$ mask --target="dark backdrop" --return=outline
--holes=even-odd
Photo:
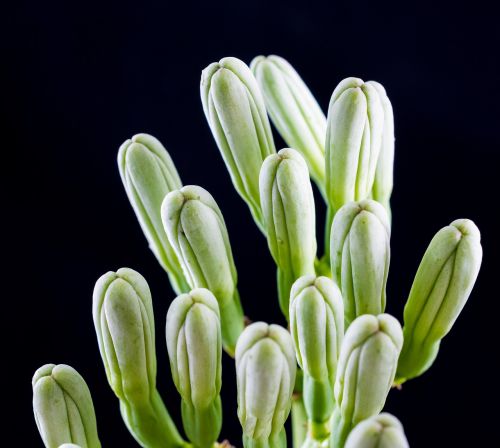
[[[239,273],[242,301],[249,317],[282,323],[275,296],[274,266],[264,240],[252,222],[245,205],[237,196],[206,124],[199,98],[199,73],[208,64],[225,56],[237,56],[248,63],[257,54],[276,53],[291,61],[325,109],[335,84],[348,75],[377,80],[385,85],[395,110],[397,139],[393,209],[392,262],[388,290],[388,310],[399,318],[422,253],[436,231],[456,218],[472,218],[482,231],[485,257],[479,279],[466,308],[443,345],[435,365],[428,373],[390,394],[386,409],[400,417],[413,447],[490,446],[497,419],[486,408],[498,399],[498,376],[493,364],[498,358],[497,228],[497,203],[499,155],[498,34],[494,33],[495,15],[487,8],[460,10],[459,6],[425,8],[375,2],[328,2],[328,6],[306,2],[277,1],[149,2],[40,2],[19,0],[3,17],[2,62],[3,153],[4,257],[9,266],[3,269],[4,372],[9,376],[4,385],[19,446],[41,446],[31,411],[31,375],[43,362],[67,363],[78,369],[88,382],[93,395],[103,446],[136,446],[121,422],[116,400],[107,385],[91,320],[91,293],[95,280],[104,272],[126,266],[139,270],[147,279],[153,292],[157,329],[158,381],[160,390],[178,422],[178,396],[171,383],[163,331],[166,310],[173,296],[166,277],[149,250],[121,186],[115,159],[120,143],[139,131],[156,135],[170,151],[185,184],[199,184],[212,192],[225,215]],[[224,418],[223,436],[240,445],[232,361],[225,356],[223,388]],[[324,206],[318,200],[320,217]],[[276,135],[277,147],[284,144]]]

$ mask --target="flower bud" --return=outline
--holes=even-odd
[[[331,98],[328,112],[326,142],[326,184],[329,203],[335,212],[348,202],[361,200],[367,198],[372,188],[381,145],[384,123],[384,112],[378,91],[372,84],[364,83],[360,78],[347,78],[340,82],[334,91]]]
[[[56,448],[65,443],[75,443],[84,448],[100,448],[101,444],[98,437],[95,413],[89,389],[84,380],[76,370],[67,365],[46,364],[36,371],[32,379],[33,393],[33,408],[37,426],[46,448]]]
[[[219,309],[216,298],[208,289],[199,288],[193,290],[189,293],[178,296],[172,303],[167,313],[166,334],[166,340],[173,380],[182,398],[182,412],[184,427],[188,438],[198,447],[212,447],[219,435],[222,423],[222,413],[220,396],[221,382],[221,361],[222,347]]]
[[[175,167],[167,151],[157,139],[147,134],[138,134],[121,144],[118,155],[118,164],[121,178],[130,202],[134,210],[151,249],[161,265],[168,273],[172,286],[176,293],[186,292],[188,288],[180,265],[164,231],[160,215],[161,203],[168,192],[181,188],[182,184]]]
[[[299,366],[304,370],[304,382],[303,395],[309,422],[309,434],[315,439],[323,440],[329,436],[329,422],[334,406],[334,397],[333,390],[339,353],[344,331],[344,314],[342,297],[338,288],[329,278],[310,275],[299,278],[294,284],[291,291],[290,308],[290,327]]]
[[[335,216],[332,226],[331,237],[331,267],[334,280],[341,289],[344,301],[346,325],[362,314],[380,314],[385,310],[386,302],[386,285],[390,260],[390,226],[386,212],[383,206],[374,201],[368,199],[358,202],[352,202],[342,207]]]
[[[160,448],[169,443],[173,446],[179,446],[183,443],[156,389],[156,363],[154,321],[151,294],[146,280],[136,271],[123,267],[116,272],[108,272],[97,281],[93,296],[93,317],[101,354],[110,386],[119,399],[122,416],[130,432],[142,446]]]
[[[288,317],[290,290],[293,282],[298,278],[304,275],[315,274],[314,264],[316,253],[315,218],[314,199],[306,163],[301,155],[295,150],[287,148],[281,150],[275,155],[269,156],[264,162],[260,175],[260,189],[262,209],[267,232],[268,246],[278,268],[278,288],[280,304],[283,313]]]
[[[75,444],[69,443],[65,443],[61,445],[60,444],[59,448],[81,448],[80,446]]]
[[[326,117],[308,88],[293,67],[284,59],[278,56],[272,55],[267,57],[259,56],[254,59],[250,66],[259,84],[271,119],[288,146],[297,150],[302,154],[308,165],[309,170],[319,189],[324,193],[325,185],[325,149]]]
[[[389,203],[393,187],[394,148],[395,144],[394,127],[394,118],[392,106],[384,88],[380,83],[374,81],[370,81],[366,84],[372,85],[377,91],[379,95],[384,113],[383,130],[380,150],[372,190],[372,198],[384,205],[389,216],[391,212]]]
[[[234,187],[250,208],[253,217],[259,227],[263,229],[259,192],[259,174],[263,161],[267,156],[276,152],[270,126],[261,92],[251,70],[239,59],[232,57],[222,58],[218,63],[212,63],[202,71],[200,91],[204,112],[209,125],[231,177]]]
[[[420,375],[431,366],[437,355],[441,339],[449,332],[468,299],[479,272],[482,258],[482,250],[479,230],[472,221],[465,219],[454,220],[450,225],[443,228],[435,235],[426,251],[416,274],[404,312],[404,344],[398,367],[397,382],[400,383]]]
[[[170,193],[166,196],[161,208],[162,220],[170,242],[175,251],[184,270],[186,279],[192,288],[207,288],[214,294],[218,302],[221,316],[222,336],[225,348],[229,353],[233,353],[237,338],[243,329],[243,315],[237,289],[237,275],[226,227],[222,214],[213,197],[203,188],[196,186],[186,186],[181,189]]]
[[[263,322],[257,322],[246,327],[238,340],[236,348],[236,366],[238,397],[238,416],[243,429],[245,447],[256,446],[275,446],[277,441],[284,436],[283,427],[290,411],[296,372],[296,363],[292,340],[288,331],[277,325],[269,325]]]
[[[403,342],[403,337],[400,324],[395,318],[387,314],[381,314],[377,316],[369,315],[363,315],[355,319],[347,330],[342,344],[335,386],[335,395],[337,407],[334,413],[332,433],[334,448],[342,447],[351,429],[361,421],[378,414],[382,409],[395,376],[398,358]]]
[[[402,425],[398,419],[387,413],[382,413],[361,422],[350,432],[344,448],[410,448]]]

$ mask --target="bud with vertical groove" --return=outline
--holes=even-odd
[[[304,373],[303,396],[308,417],[309,435],[312,439],[319,441],[327,439],[330,433],[329,423],[335,404],[333,391],[338,359],[344,332],[344,310],[342,298],[340,291],[333,281],[326,277],[316,277],[312,275],[299,278],[294,284],[291,291],[290,308],[290,329],[293,339],[298,362]]]
[[[300,153],[292,149],[286,148],[281,150],[278,154],[270,156],[264,161],[260,175],[260,187],[261,201],[267,235],[269,249],[277,266],[278,288],[280,305],[284,314],[288,318],[290,290],[294,281],[301,276],[315,274],[314,265],[316,254],[315,217],[314,199],[306,163]]]
[[[221,364],[222,346],[219,307],[216,298],[209,290],[203,288],[193,289],[190,293],[178,296],[172,303],[167,313],[166,332],[167,346],[173,380],[182,398],[182,416],[185,430],[189,439],[197,447],[211,447],[216,441],[220,433],[222,422],[222,412],[220,395],[221,383]]]
[[[335,216],[332,226],[331,237],[331,266],[333,278],[341,290],[344,301],[346,326],[359,315],[366,314],[376,315],[384,312],[386,303],[386,285],[390,260],[390,226],[387,214],[383,206],[375,201],[367,199],[359,202],[352,202],[342,207]]]
[[[93,297],[93,317],[100,350],[109,384],[120,402],[120,410],[127,427],[138,443],[149,448],[162,448],[166,444],[173,447],[183,446],[185,442],[181,438],[156,388],[156,363],[154,321],[151,296],[147,282],[138,272],[127,268],[122,268],[115,272],[109,272],[100,277],[95,286]]]
[[[383,131],[380,150],[371,195],[373,199],[381,203],[385,207],[388,214],[391,215],[390,200],[393,188],[394,151],[395,147],[394,124],[394,117],[392,105],[386,93],[385,89],[380,83],[373,81],[366,82],[372,86],[378,91],[384,113],[384,118]]]
[[[121,178],[130,202],[151,249],[161,265],[167,273],[173,288],[177,294],[188,291],[188,287],[183,275],[182,269],[163,229],[160,214],[160,209],[163,199],[168,192],[181,188],[182,184],[176,169],[168,153],[162,144],[153,136],[146,134],[138,134],[121,144],[118,155],[118,165]]]
[[[479,230],[470,219],[454,220],[450,225],[443,228],[435,235],[426,251],[416,274],[404,312],[404,344],[398,367],[397,382],[400,383],[423,374],[433,363],[437,355],[441,340],[451,329],[468,299],[478,275],[482,259],[482,250]]]
[[[297,150],[304,156],[312,177],[324,196],[325,186],[325,149],[326,117],[308,88],[296,71],[286,60],[278,56],[272,55],[267,57],[261,56],[255,57],[250,66],[260,86],[271,119],[288,146]]]
[[[387,314],[381,314],[377,316],[369,315],[363,315],[355,319],[347,330],[342,344],[335,386],[335,395],[337,406],[333,418],[332,436],[331,440],[333,448],[342,448],[349,433],[358,423],[379,413],[384,406],[386,398],[394,380],[399,355],[403,342],[402,330],[398,321],[393,317]]]
[[[191,288],[207,288],[214,294],[218,302],[221,316],[222,336],[224,347],[230,354],[234,353],[237,338],[243,329],[243,314],[237,288],[237,275],[226,227],[221,211],[209,192],[198,186],[186,186],[181,189],[170,193],[166,196],[161,208],[161,214],[165,230],[172,245],[184,270],[186,278]]]
[[[296,362],[292,339],[288,331],[277,325],[269,325],[263,322],[256,322],[245,328],[238,341],[236,349],[236,366],[238,397],[238,416],[243,429],[243,440],[245,448],[258,447],[286,447],[284,424],[290,412],[292,395],[295,382],[296,368]]]
[[[74,443],[84,448],[100,448],[101,444],[98,437],[95,413],[90,392],[86,383],[79,373],[70,366],[62,364],[46,364],[37,370],[32,378],[33,396],[33,408],[37,426],[46,448],[57,448],[64,443]]]
[[[267,156],[276,152],[269,122],[263,98],[258,85],[249,67],[239,59],[232,57],[226,57],[216,63],[212,63],[202,71],[200,91],[204,113],[231,177],[234,187],[250,208],[253,217],[260,229],[264,230],[259,195],[259,174],[262,163]]]
[[[381,146],[384,123],[384,112],[378,91],[371,83],[364,83],[361,79],[350,77],[340,82],[334,91],[329,104],[325,150],[326,170],[326,191],[328,206],[326,229],[325,253],[329,252],[329,233],[334,215],[345,204],[352,201],[359,201],[368,197],[372,189]]]
[[[350,432],[344,448],[409,448],[409,444],[405,435],[403,427],[400,421],[395,417],[387,413],[382,413],[361,422]]]

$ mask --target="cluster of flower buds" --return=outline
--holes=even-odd
[[[353,78],[343,79],[333,92],[326,117],[301,77],[288,62],[278,56],[256,57],[249,67],[237,58],[225,58],[203,69],[200,90],[204,113],[237,192],[246,202],[257,225],[267,239],[270,254],[277,267],[277,288],[269,288],[268,297],[275,296],[290,328],[259,322],[246,324],[238,290],[238,277],[224,218],[213,196],[200,186],[183,186],[172,160],[161,143],[150,135],[138,134],[120,147],[118,159],[121,178],[138,220],[158,261],[167,272],[176,296],[166,315],[166,341],[173,382],[180,396],[181,416],[185,437],[178,431],[156,387],[155,327],[150,290],[143,276],[127,267],[103,275],[96,283],[93,299],[94,326],[109,385],[119,401],[123,420],[136,441],[144,448],[218,448],[223,419],[221,398],[223,349],[235,359],[238,411],[244,448],[285,448],[287,444],[285,425],[291,412],[293,444],[296,448],[405,448],[409,446],[402,424],[394,416],[382,412],[391,387],[423,374],[434,363],[441,343],[462,310],[478,276],[482,255],[479,230],[472,221],[460,218],[438,232],[424,254],[405,307],[403,328],[397,319],[385,313],[390,255],[391,219],[390,198],[393,186],[394,122],[392,106],[381,83]],[[47,448],[100,448],[90,391],[81,377],[72,367],[45,365],[33,377],[33,403],[36,423]],[[310,175],[326,201],[325,252],[317,259],[315,200]],[[275,150],[268,114],[289,148]]]

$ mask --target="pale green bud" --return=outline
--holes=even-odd
[[[67,443],[60,445],[59,448],[83,448],[78,445],[70,443]]]
[[[263,322],[257,322],[246,327],[238,340],[236,348],[236,365],[238,400],[238,416],[243,429],[245,447],[260,447],[280,445],[278,441],[283,435],[283,426],[290,412],[292,395],[295,382],[296,368],[296,362],[292,339],[288,331],[277,325],[269,325]]]
[[[269,156],[264,162],[260,175],[260,189],[262,209],[267,232],[268,245],[272,256],[278,268],[278,282],[280,306],[284,314],[288,317],[290,290],[293,282],[298,278],[304,275],[315,274],[314,262],[316,254],[315,213],[314,199],[306,163],[300,153],[292,149],[287,148],[281,150],[275,155]]]
[[[378,90],[371,84],[363,82],[360,78],[347,78],[340,82],[334,91],[331,98],[328,112],[326,142],[326,185],[329,204],[335,212],[348,202],[365,199],[369,195],[373,185],[381,145],[384,123],[384,111]]]
[[[267,57],[261,56],[255,57],[250,66],[260,86],[271,119],[288,146],[297,150],[304,156],[312,177],[324,195],[325,185],[325,151],[326,117],[308,88],[296,71],[286,60],[278,56],[272,55]]]
[[[93,296],[93,318],[101,354],[110,386],[119,399],[122,416],[129,430],[141,445],[150,448],[160,448],[169,442],[173,446],[179,446],[183,443],[156,389],[156,363],[154,321],[151,294],[146,280],[136,271],[126,268],[122,268],[115,272],[107,272],[96,283]]]
[[[376,316],[366,314],[356,318],[347,330],[342,344],[335,386],[335,395],[337,407],[334,413],[332,433],[333,448],[343,447],[347,436],[353,427],[361,421],[379,413],[382,409],[389,391],[393,383],[396,371],[398,358],[403,342],[402,330],[398,321],[387,313]]]
[[[46,448],[56,448],[63,444],[76,443],[82,448],[100,448],[101,444],[98,437],[95,413],[90,392],[86,383],[79,373],[70,366],[62,364],[58,365],[46,364],[36,371],[32,379],[33,395],[33,407],[36,424]]]
[[[351,431],[345,445],[345,448],[409,448],[409,444],[404,432],[403,426],[397,418],[387,413],[382,413],[361,422]]]
[[[185,276],[191,288],[207,288],[214,294],[218,302],[221,316],[222,336],[225,349],[233,354],[237,339],[243,328],[243,315],[237,289],[237,275],[226,227],[221,211],[210,193],[198,186],[186,186],[181,189],[170,193],[166,196],[161,209],[163,223],[169,239],[185,272]]]
[[[332,226],[331,235],[331,267],[334,280],[340,288],[344,301],[346,326],[359,315],[366,314],[380,314],[385,310],[386,302],[386,286],[390,260],[390,226],[386,211],[382,205],[374,201],[368,199],[358,202],[351,202],[342,207],[335,216]]]
[[[393,109],[384,87],[379,83],[374,81],[370,81],[366,83],[372,85],[378,92],[381,102],[384,114],[384,121],[380,152],[377,164],[374,181],[372,189],[372,198],[377,201],[383,204],[390,216],[391,211],[389,203],[393,188],[394,149],[395,145],[394,126],[394,118]]]
[[[166,340],[173,380],[182,398],[182,412],[184,427],[188,438],[198,447],[211,447],[219,436],[222,423],[222,415],[220,395],[221,383],[221,363],[222,347],[219,308],[217,301],[213,294],[207,289],[200,288],[192,290],[189,294],[179,295],[172,303],[167,313],[166,332]]]
[[[333,281],[326,277],[317,277],[310,275],[299,278],[294,284],[291,291],[290,308],[290,328],[299,365],[304,371],[304,380],[303,395],[309,422],[309,432],[311,437],[321,440],[327,438],[329,434],[329,421],[335,404],[333,391],[338,359],[344,332],[344,310],[342,298],[340,291]]]
[[[168,274],[173,288],[177,293],[186,292],[188,288],[183,276],[181,267],[165,233],[161,220],[160,211],[162,201],[167,193],[182,187],[181,181],[174,165],[168,153],[162,144],[153,136],[146,134],[138,134],[121,144],[118,155],[118,165],[122,181],[131,204],[151,249],[161,265]]]
[[[259,174],[262,163],[267,156],[276,152],[270,126],[261,92],[251,71],[245,63],[234,57],[222,58],[218,63],[212,63],[202,71],[200,90],[203,109],[209,125],[231,177],[234,187],[250,208],[253,218],[262,230],[263,226],[259,194]]]
[[[408,379],[421,375],[431,366],[437,355],[441,339],[447,335],[467,301],[478,275],[482,259],[482,250],[479,230],[472,221],[465,219],[454,220],[450,225],[443,228],[435,235],[426,251],[416,274],[404,312],[404,344],[398,367],[397,382],[401,383]]]

